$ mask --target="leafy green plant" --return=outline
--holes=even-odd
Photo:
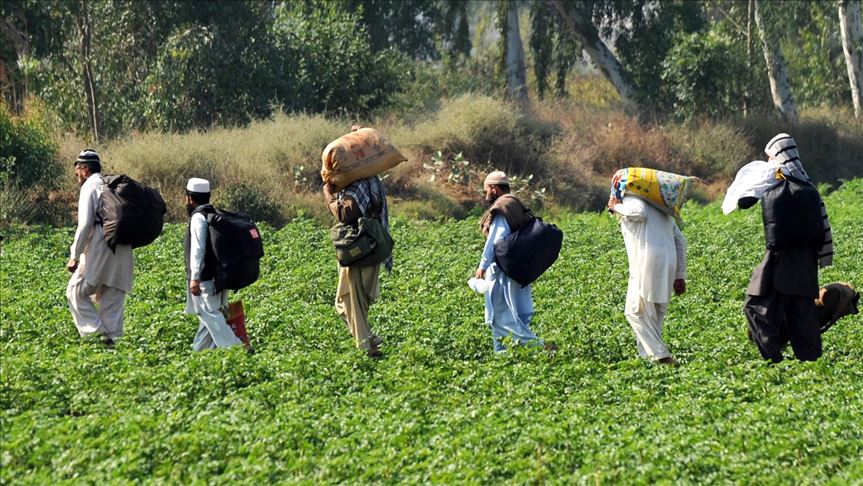
[[[602,213],[562,214],[556,223],[566,234],[560,260],[532,286],[536,310],[532,328],[561,347],[555,356],[519,349],[502,357],[493,353],[481,298],[467,288],[484,243],[475,218],[444,223],[393,218],[395,268],[382,276],[382,292],[370,315],[372,329],[385,339],[383,360],[372,361],[356,349],[333,306],[338,271],[326,228],[308,219],[297,219],[278,230],[262,225],[266,249],[260,281],[231,297],[244,299],[249,333],[258,353],[251,356],[236,348],[194,353],[189,349],[198,321],[183,311],[186,290],[181,248],[186,225],[169,225],[155,243],[135,251],[135,284],[126,301],[125,334],[113,352],[77,336],[65,301],[66,259],[72,231],[41,226],[7,228],[0,243],[0,482],[34,484],[71,482],[456,483],[667,484],[746,483],[755,478],[766,484],[859,483],[863,477],[860,461],[863,335],[861,315],[845,318],[824,335],[824,356],[815,363],[765,363],[747,339],[741,307],[750,273],[763,255],[761,219],[757,209],[723,216],[717,204],[702,206],[689,203],[682,210],[689,247],[689,290],[671,302],[663,336],[683,365],[675,370],[640,361],[624,311],[627,274],[626,251],[614,219]],[[820,282],[848,280],[860,287],[863,273],[863,180],[855,179],[825,197],[837,250],[835,265],[821,271]]]
[[[429,181],[434,182],[446,175],[446,181],[456,184],[466,186],[471,184],[471,178],[470,161],[466,160],[461,152],[454,155],[449,154],[445,157],[442,151],[438,150],[431,157],[431,164],[424,163],[423,168],[434,173],[430,177]]]
[[[54,187],[62,174],[62,170],[57,160],[57,146],[40,118],[34,118],[13,116],[4,102],[0,102],[0,188],[10,184],[26,188],[38,186]]]

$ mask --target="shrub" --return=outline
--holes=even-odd
[[[803,165],[811,177],[817,182],[825,182],[835,186],[840,180],[860,177],[863,172],[863,160],[860,156],[863,151],[863,128],[859,121],[853,121],[853,114],[837,110],[829,115],[816,111],[812,117],[807,110],[803,110],[799,125],[793,126],[772,114],[749,117],[738,122],[747,134],[755,159],[766,159],[763,150],[767,142],[778,133],[785,132],[790,134],[795,138]]]
[[[478,162],[488,161],[495,165],[504,160],[522,155],[524,148],[520,142],[519,123],[521,116],[516,108],[506,103],[490,97],[481,95],[463,95],[443,103],[440,109],[426,121],[416,125],[405,145],[420,149],[429,154],[437,150],[449,151],[455,153],[462,152],[467,159]]]
[[[753,159],[753,150],[743,129],[727,122],[714,122],[703,120],[699,122],[692,122],[680,125],[674,124],[667,125],[665,132],[669,140],[671,149],[678,157],[678,166],[674,168],[675,172],[702,177],[706,179],[713,178],[732,179],[738,168]]]
[[[24,188],[38,186],[49,188],[56,185],[62,173],[62,169],[57,160],[57,146],[39,117],[19,117],[13,116],[4,102],[0,102],[0,187],[10,184]]]
[[[284,224],[284,219],[277,201],[273,197],[246,183],[241,183],[223,188],[219,191],[215,204],[228,210],[243,213],[257,221],[264,221],[278,228]]]

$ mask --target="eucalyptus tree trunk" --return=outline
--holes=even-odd
[[[527,103],[527,94],[526,73],[524,53],[520,32],[519,25],[518,9],[515,1],[509,0],[506,7],[505,60],[507,84],[507,92],[510,98],[521,103]]]
[[[80,58],[82,70],[82,75],[87,106],[88,121],[90,126],[94,142],[99,142],[101,134],[101,121],[98,109],[98,97],[92,70],[91,53],[91,25],[89,17],[87,1],[81,0],[80,5],[81,10],[77,17],[77,22],[81,36],[80,43]]]
[[[752,40],[753,4],[753,0],[748,0],[746,35],[746,62],[747,72],[751,73],[753,64],[752,59],[752,50],[753,45]],[[752,97],[752,85],[751,80],[747,79],[745,82],[744,95],[744,117],[748,117],[751,109]]]
[[[589,11],[584,2],[565,2],[561,0],[550,0],[554,5],[573,32],[584,50],[606,79],[610,81],[616,89],[623,100],[634,103],[635,88],[631,83],[625,70],[615,55],[602,40],[596,27],[591,20]]]
[[[863,66],[863,26],[861,26],[861,0],[838,0],[838,6],[842,41],[855,115],[858,119],[861,115],[861,91],[863,91],[863,75],[861,75],[861,66]]]
[[[767,24],[763,13],[764,5],[760,0],[754,0],[754,16],[762,43],[763,53],[766,63],[773,104],[786,120],[796,124],[798,115],[796,106],[788,76],[784,58],[778,48],[778,44],[770,34],[771,26]],[[781,4],[775,6],[781,8]]]

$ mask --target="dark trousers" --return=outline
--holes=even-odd
[[[796,358],[802,361],[815,361],[822,355],[822,341],[813,298],[779,293],[775,291],[766,296],[748,296],[744,306],[744,311],[748,320],[750,335],[764,358],[776,362],[782,361],[782,349],[790,342]]]

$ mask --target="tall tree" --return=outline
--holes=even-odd
[[[753,0],[748,0],[746,27],[746,64],[747,70],[751,72],[753,63],[752,59],[753,41],[752,31],[753,15]],[[746,118],[749,114],[752,101],[751,84],[749,82],[745,83],[743,113]]]
[[[564,19],[588,56],[604,76],[616,89],[623,100],[634,103],[636,90],[630,79],[629,75],[614,53],[608,47],[600,36],[599,30],[592,21],[590,8],[584,1],[566,2],[562,0],[550,0]]]
[[[863,90],[863,73],[860,72],[863,65],[863,26],[861,26],[861,0],[838,0],[838,7],[842,42],[855,114],[858,119],[861,115],[861,97]]]
[[[80,9],[77,14],[76,19],[80,35],[80,57],[82,77],[87,105],[87,113],[92,136],[94,141],[98,143],[100,139],[101,125],[101,120],[98,106],[99,100],[92,69],[91,47],[92,43],[92,30],[87,0],[81,0],[79,5]]]
[[[554,45],[551,27],[553,16],[551,6],[543,2],[532,5],[531,13],[531,31],[529,45],[532,53],[538,98],[543,99],[548,86],[548,76],[552,66],[553,52]]]
[[[765,10],[766,5],[761,0],[754,0],[753,13],[762,43],[763,54],[765,59],[773,102],[776,108],[786,120],[796,124],[798,117],[796,104],[788,77],[785,61],[777,43],[771,34],[773,25],[769,20],[769,7]]]
[[[498,20],[501,28],[503,52],[502,57],[506,79],[507,95],[512,99],[523,103],[527,101],[527,93],[526,72],[523,47],[520,33],[517,3],[513,0],[501,0],[498,11]]]

